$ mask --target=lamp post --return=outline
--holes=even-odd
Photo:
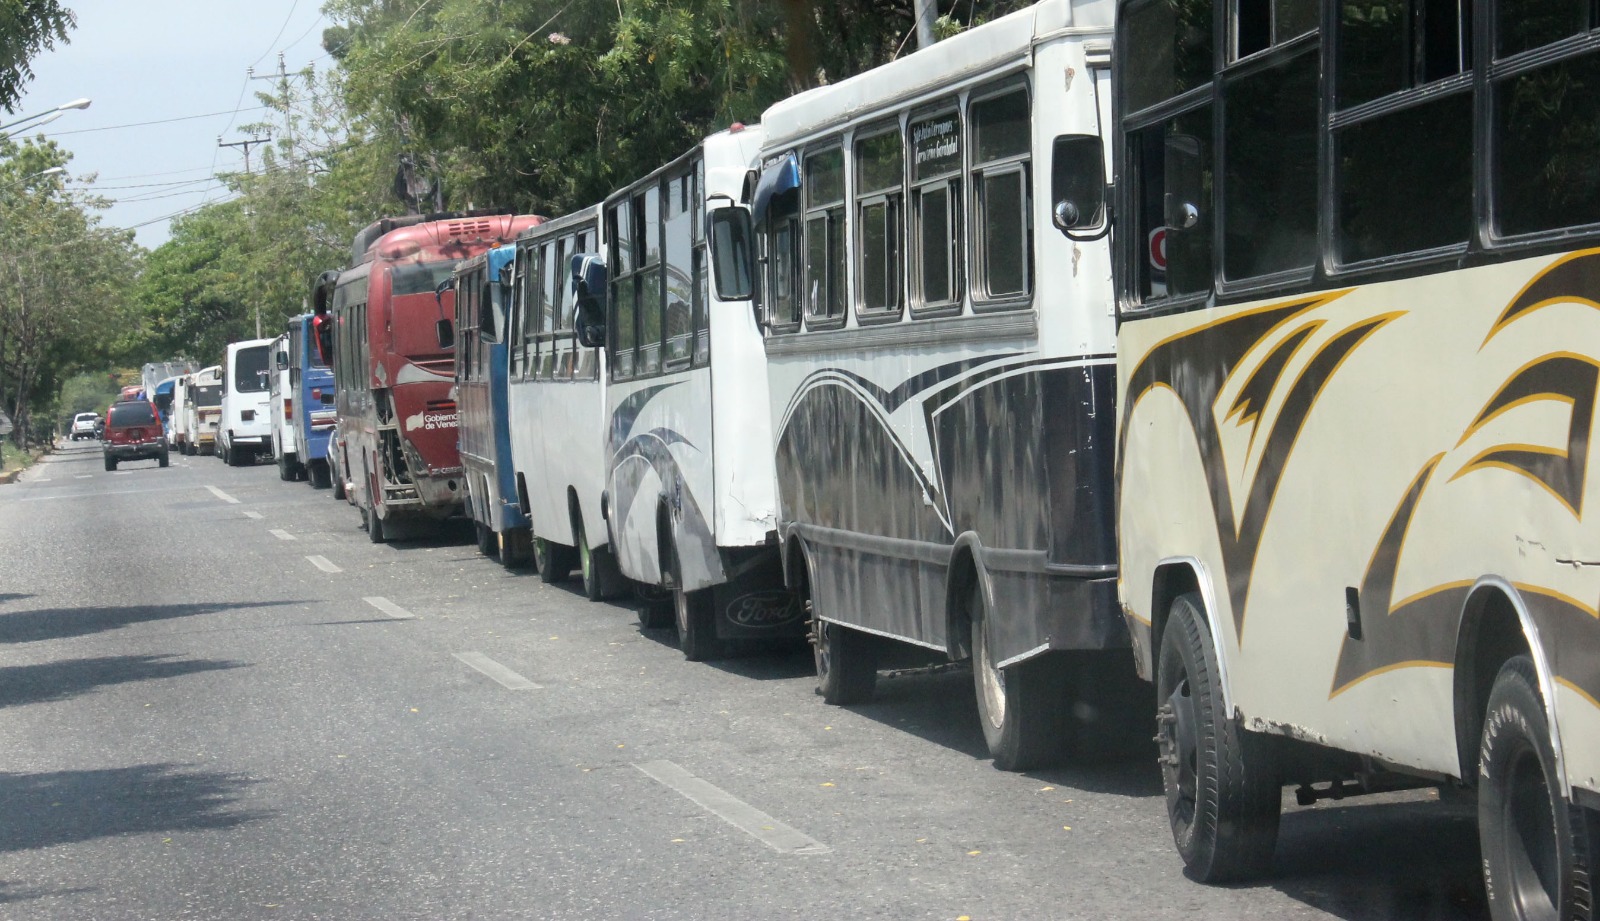
[[[20,118],[4,124],[0,124],[0,134],[10,129],[29,122],[38,122],[33,127],[38,127],[58,118],[67,111],[86,109],[91,105],[92,100],[88,98],[81,98],[60,105],[46,112]]]

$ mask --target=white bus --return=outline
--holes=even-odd
[[[180,379],[181,409],[174,409],[179,414],[174,427],[178,430],[177,443],[181,452],[189,456],[215,452],[215,441],[220,413],[221,389],[221,366],[209,366]]]
[[[1114,327],[1110,256],[1103,209],[1073,213],[1080,188],[1100,193],[1109,154],[1100,138],[1109,118],[1112,4],[1103,0],[1048,0],[871,71],[770,107],[753,207],[763,255],[763,308],[779,496],[779,526],[789,583],[809,599],[820,691],[829,704],[868,699],[887,640],[922,648],[941,659],[971,661],[983,732],[997,767],[1019,770],[1091,747],[1130,729],[1138,689],[1116,600],[1113,519]]]
[[[269,376],[273,373],[269,354],[274,340],[266,338],[229,343],[223,364],[221,410],[216,436],[217,451],[223,461],[231,466],[251,465],[260,457],[272,453]]]
[[[1356,0],[1293,3],[1240,0],[1128,0],[1119,6],[1118,58],[1146,64],[1119,70],[1118,234],[1121,593],[1141,672],[1156,683],[1169,816],[1178,848],[1196,878],[1229,881],[1270,870],[1285,784],[1303,801],[1422,783],[1475,795],[1488,899],[1493,918],[1592,918],[1600,823],[1600,486],[1593,443],[1600,364],[1600,191],[1593,140],[1600,117],[1600,34],[1586,4]]]
[[[285,333],[272,341],[270,348],[273,363],[268,375],[269,386],[270,450],[276,462],[280,479],[286,481],[298,480],[304,473],[305,469],[301,462],[297,441],[297,432],[292,417],[295,391],[290,372],[290,356],[291,342],[289,332]]]
[[[583,345],[606,343],[606,490],[602,500],[612,546],[623,574],[639,583],[672,592],[681,650],[690,661],[719,655],[744,642],[800,634],[802,611],[783,587],[775,531],[777,502],[771,457],[764,354],[747,283],[740,291],[710,284],[711,274],[739,261],[721,253],[713,260],[706,243],[707,211],[745,213],[739,202],[762,138],[760,128],[738,125],[709,137],[686,154],[607,198],[602,215],[606,271],[585,279],[577,326]],[[588,297],[605,303],[603,323],[599,321]],[[656,609],[646,606],[641,617],[653,624]]]
[[[575,568],[581,571],[585,594],[591,601],[613,596],[623,587],[601,510],[601,496],[605,486],[605,354],[602,348],[580,346],[575,334],[575,290],[571,268],[575,259],[600,253],[598,205],[527,230],[517,239],[509,332],[509,408],[512,462],[517,501],[528,517],[534,537],[534,556],[542,580],[551,583],[565,580]]]

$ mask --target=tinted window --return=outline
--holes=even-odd
[[[264,345],[238,350],[234,360],[233,388],[241,392],[262,392],[268,389],[268,374],[269,346]]]
[[[1134,261],[1141,297],[1154,298],[1208,291],[1212,284],[1212,202],[1214,194],[1214,163],[1211,150],[1211,109],[1203,106],[1131,134],[1129,140],[1138,190],[1137,257]]]
[[[392,269],[391,282],[394,296],[400,296],[424,293],[432,294],[439,285],[452,277],[455,260],[394,265]]]
[[[123,426],[147,424],[155,423],[155,416],[153,408],[150,404],[143,402],[115,403],[110,409],[110,424],[114,426]]]
[[[1470,93],[1457,93],[1353,124],[1335,134],[1339,259],[1350,262],[1423,250],[1466,241],[1472,232],[1472,117]]]
[[[1600,54],[1593,53],[1551,64],[1497,83],[1494,88],[1493,137],[1495,156],[1493,181],[1496,225],[1501,234],[1512,235],[1600,222],[1600,160],[1594,152],[1600,148]]]
[[[220,404],[220,385],[210,385],[191,389],[190,402],[199,407],[216,406]]]
[[[1496,54],[1503,57],[1542,46],[1580,33],[1592,28],[1593,10],[1591,0],[1500,0],[1495,9]]]
[[[1129,51],[1122,60],[1139,62],[1138,66],[1128,68],[1125,81],[1128,111],[1133,112],[1208,83],[1212,74],[1213,54],[1211,0],[1152,0],[1148,3],[1129,7],[1126,12],[1125,31]]]
[[[1317,200],[1316,175],[1318,128],[1317,110],[1318,59],[1315,53],[1302,53],[1278,65],[1229,79],[1225,86],[1224,277],[1230,279],[1250,278],[1308,266],[1314,262],[1317,248]]]

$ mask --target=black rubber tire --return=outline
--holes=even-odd
[[[307,467],[308,480],[313,489],[327,489],[331,484],[330,470],[326,462],[314,462]]]
[[[975,585],[970,595],[969,610],[971,629],[972,670],[980,724],[995,767],[1006,771],[1023,771],[1058,762],[1068,746],[1070,702],[1066,693],[1064,662],[1047,654],[1000,669],[992,667],[992,624],[981,588]]]
[[[814,662],[818,678],[818,692],[826,703],[833,705],[850,705],[864,703],[871,699],[875,691],[879,650],[878,637],[845,626],[812,617],[811,625]]]
[[[535,536],[534,541],[534,558],[541,580],[547,584],[556,584],[566,581],[570,574],[571,568],[566,563],[568,556],[562,552],[565,548],[546,539]]]
[[[474,521],[478,551],[484,556],[493,559],[499,559],[499,545],[497,533],[490,527],[480,522]]]
[[[292,482],[296,477],[293,466],[283,455],[279,455],[276,459],[276,464],[280,480],[287,482]]]
[[[530,529],[524,527],[509,529],[500,533],[498,542],[499,558],[504,567],[521,569],[532,564],[532,537]]]
[[[1198,594],[1177,597],[1163,631],[1157,668],[1158,736],[1169,823],[1189,876],[1207,884],[1240,881],[1265,875],[1271,868],[1281,813],[1281,778],[1271,739],[1244,731],[1226,714],[1217,660]]]
[[[596,549],[589,547],[584,527],[580,519],[575,526],[577,545],[574,550],[577,556],[585,595],[590,602],[597,602],[615,596],[621,581],[614,559],[607,548]]]
[[[114,471],[117,469],[118,461],[114,458],[107,455],[104,459],[104,466],[106,471]]]
[[[665,629],[675,627],[675,611],[674,600],[670,595],[664,599],[643,597],[636,599],[636,615],[640,627],[646,629]]]
[[[673,588],[673,608],[678,638],[678,645],[686,660],[693,662],[705,661],[719,657],[724,651],[716,636],[714,620],[715,616],[714,589],[706,589],[688,592]]]
[[[169,467],[170,457],[170,450],[164,447],[158,458],[158,467],[165,468]]]
[[[381,544],[386,542],[386,531],[384,519],[380,518],[375,510],[363,510],[363,516],[367,524],[367,532],[370,543]]]
[[[1591,921],[1596,918],[1594,864],[1598,830],[1592,813],[1566,803],[1557,771],[1550,731],[1533,663],[1527,656],[1516,656],[1502,666],[1491,689],[1480,746],[1478,801],[1480,845],[1491,917],[1499,921],[1531,921],[1549,919],[1564,921]]]
[[[348,501],[348,494],[345,481],[341,475],[337,476],[331,476],[332,494],[334,499]],[[330,469],[330,475],[334,472]]]

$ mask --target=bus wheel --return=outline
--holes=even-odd
[[[498,558],[499,554],[498,536],[492,528],[480,522],[475,522],[477,547],[483,556],[491,558]]]
[[[285,457],[282,452],[279,452],[276,458],[276,465],[278,469],[278,474],[281,481],[289,482],[295,480],[296,476],[293,466]]]
[[[811,621],[811,637],[818,680],[818,691],[826,703],[833,705],[847,705],[865,703],[873,696],[877,677],[878,641],[872,635],[814,617]]]
[[[1531,659],[1518,655],[1501,667],[1492,687],[1481,740],[1478,800],[1480,843],[1491,915],[1496,919],[1557,919],[1571,921],[1594,918],[1594,848],[1597,843],[1594,819],[1584,810],[1568,805],[1561,794],[1549,728]]]
[[[510,528],[499,534],[499,557],[503,565],[508,568],[525,568],[532,560],[531,533],[528,528]]]
[[[1001,669],[994,665],[992,632],[994,624],[987,611],[981,585],[973,585],[969,610],[971,626],[972,669],[981,727],[995,767],[1009,771],[1022,771],[1052,762],[1065,748],[1065,717],[1068,706],[1060,663],[1045,655]]]
[[[1191,593],[1175,599],[1162,638],[1157,671],[1158,741],[1169,820],[1178,849],[1192,878],[1211,884],[1258,877],[1270,870],[1281,810],[1281,783],[1268,740],[1244,731],[1226,714],[1217,661],[1198,596]]]
[[[381,544],[385,542],[385,522],[379,516],[375,508],[368,510],[364,510],[363,514],[368,526],[367,531],[370,543]]]
[[[535,536],[534,541],[534,550],[535,562],[542,581],[548,584],[554,584],[566,581],[570,573],[570,566],[561,568],[567,561],[567,555],[562,552],[563,548],[544,538]]]
[[[693,662],[703,661],[717,657],[721,651],[715,633],[714,589],[705,589],[687,592],[675,586],[672,591],[679,646],[686,660]]]
[[[331,478],[329,469],[326,462],[313,462],[307,466],[307,474],[310,485],[315,489],[327,489],[331,484]]]

